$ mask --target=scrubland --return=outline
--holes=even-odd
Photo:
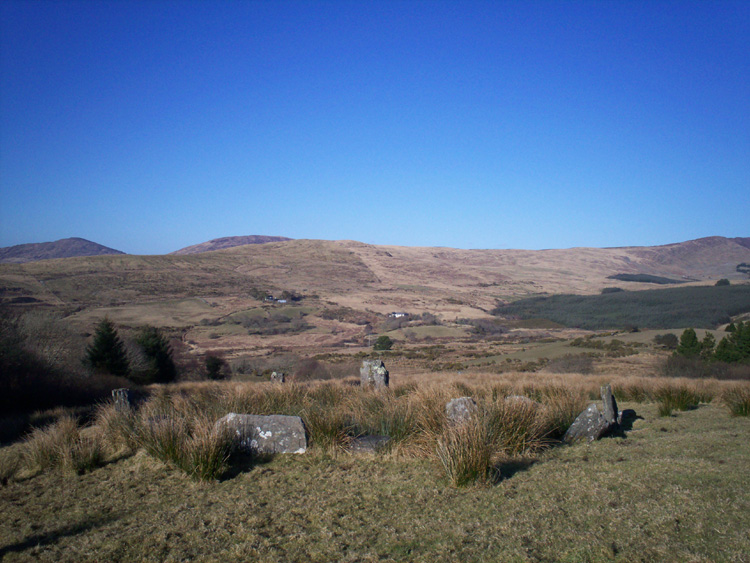
[[[0,528],[0,552],[7,561],[193,560],[220,561],[487,561],[742,561],[750,547],[750,448],[750,419],[731,405],[750,401],[750,386],[746,382],[573,374],[413,374],[383,392],[361,389],[350,380],[277,385],[262,383],[210,382],[157,386],[131,411],[121,412],[105,402],[87,421],[63,412],[56,423],[0,450],[2,524]],[[231,455],[223,436],[214,430],[213,421],[227,412],[299,414],[308,426],[311,446],[306,454],[256,458]],[[610,382],[622,408],[634,408],[640,416],[624,436],[562,447],[557,439],[578,412],[597,396],[600,383]],[[480,407],[475,425],[450,425],[445,418],[445,401],[456,396],[473,396]],[[379,453],[359,455],[346,452],[349,440],[362,433],[391,435],[389,446]],[[668,413],[663,412],[663,403],[683,397]],[[514,400],[515,394],[529,397],[533,402]]]

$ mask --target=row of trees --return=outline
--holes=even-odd
[[[731,323],[727,328],[728,333],[717,345],[713,333],[707,332],[703,340],[699,340],[695,332],[692,328],[684,330],[676,350],[676,354],[689,358],[700,358],[706,361],[719,361],[729,363],[745,362],[750,361],[750,321],[744,322]]]
[[[177,369],[172,357],[172,351],[168,340],[156,327],[146,326],[140,329],[135,338],[135,342],[142,357],[136,359],[137,366],[134,366],[123,342],[120,338],[113,323],[105,317],[96,328],[93,342],[86,350],[85,362],[94,370],[128,378],[138,383],[144,384],[157,383],[167,383],[175,380],[177,373]]]

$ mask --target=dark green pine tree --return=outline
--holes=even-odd
[[[695,357],[700,354],[702,347],[700,342],[698,339],[694,329],[690,328],[684,331],[680,338],[680,343],[677,348],[676,353],[685,357]]]
[[[140,374],[140,378],[145,383],[167,383],[172,381],[176,378],[177,372],[176,367],[172,358],[172,351],[168,341],[156,327],[146,326],[140,330],[135,342],[140,346],[148,362],[148,368],[144,373]]]
[[[96,370],[118,376],[127,376],[129,371],[129,364],[126,351],[124,346],[118,335],[114,325],[109,319],[105,317],[96,328],[92,345],[87,347],[86,352],[85,362]]]

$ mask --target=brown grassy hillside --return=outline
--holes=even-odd
[[[368,309],[382,313],[399,309],[440,312],[446,317],[481,316],[499,301],[507,301],[530,295],[546,293],[598,293],[604,287],[618,284],[607,277],[619,273],[645,273],[711,283],[722,277],[737,280],[745,276],[735,271],[737,263],[750,261],[750,249],[726,238],[714,237],[659,247],[581,248],[554,250],[473,250],[369,245],[352,241],[297,240],[242,246],[219,251],[188,255],[144,256],[121,255],[75,258],[24,264],[0,264],[0,298],[6,303],[35,300],[39,303],[80,307],[110,306],[184,298],[246,299],[255,291],[293,291],[361,310]],[[654,288],[651,284],[618,282],[628,289]]]

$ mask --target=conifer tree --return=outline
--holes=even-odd
[[[136,338],[136,342],[141,348],[148,362],[148,367],[143,373],[139,374],[139,379],[142,379],[144,383],[167,383],[172,381],[176,378],[177,372],[176,367],[172,358],[172,351],[167,338],[156,327],[150,326],[145,326],[140,331]]]
[[[684,331],[680,338],[680,343],[677,348],[676,353],[685,357],[695,357],[699,355],[701,351],[701,344],[697,337],[694,329],[690,328]]]
[[[112,374],[118,376],[127,376],[129,371],[129,364],[126,351],[124,346],[118,335],[114,325],[106,316],[96,327],[93,344],[87,347],[86,352],[85,362],[95,370]]]

